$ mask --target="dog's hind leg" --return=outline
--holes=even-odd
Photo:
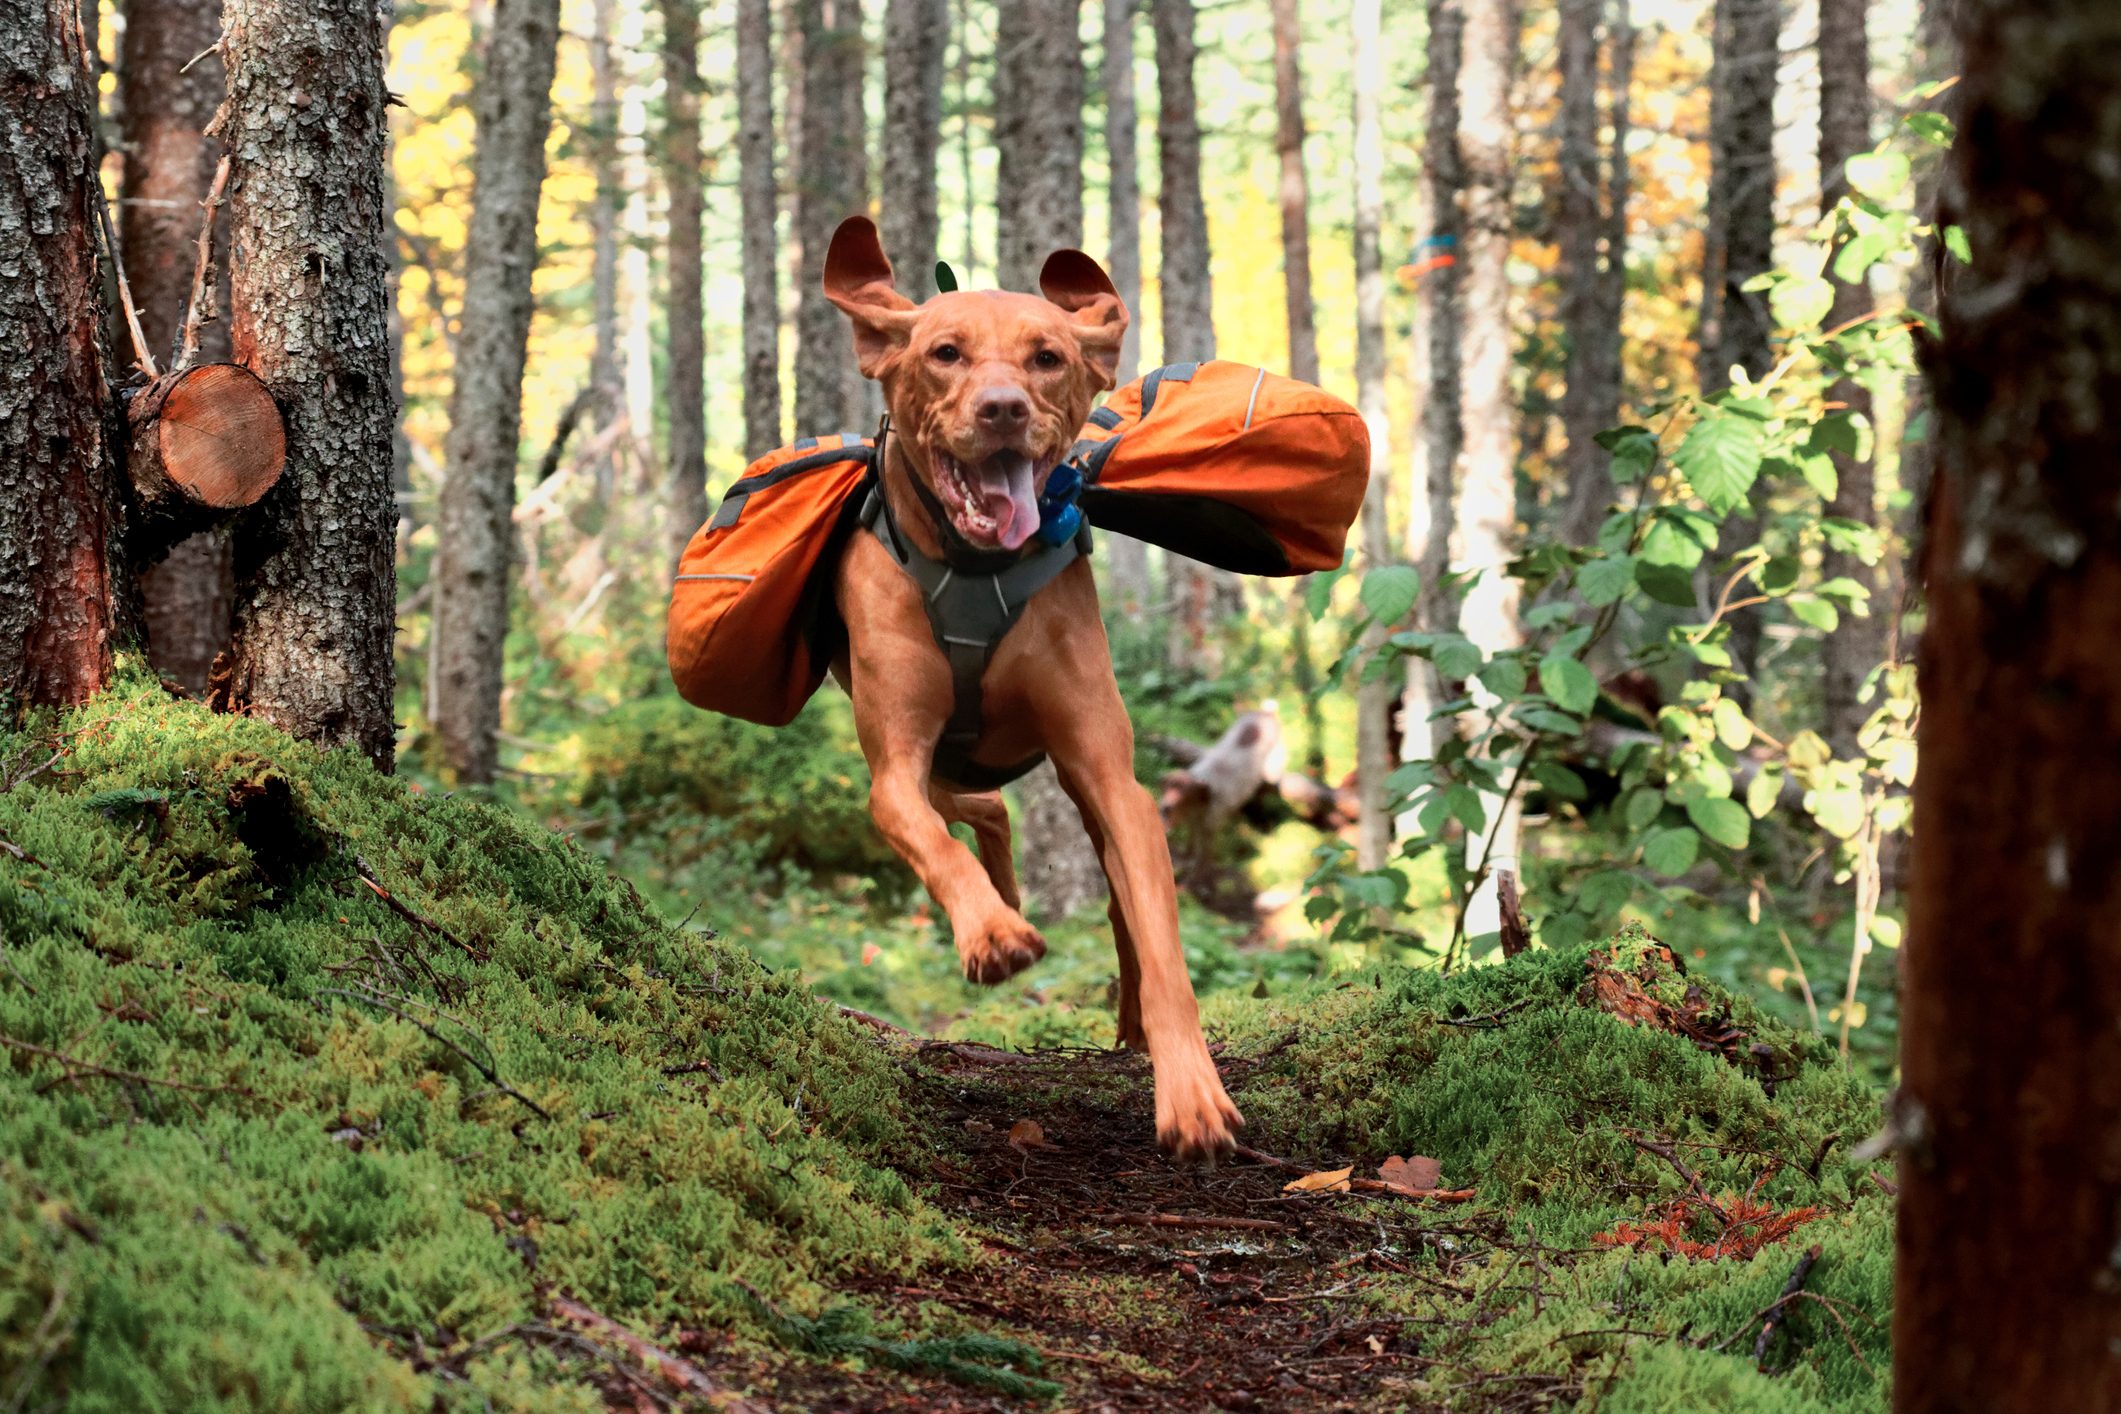
[[[1112,928],[1118,965],[1117,1038],[1119,1044],[1129,1049],[1147,1052],[1147,1040],[1141,1023],[1139,959],[1118,889],[1109,888],[1108,917]],[[1063,776],[1061,783],[1064,791],[1077,805],[1094,850],[1102,861],[1105,855],[1105,841],[1103,831],[1093,812],[1081,809],[1079,790]]]
[[[920,779],[918,768],[880,752],[871,757],[893,762],[873,775],[870,799],[872,817],[887,841],[905,859],[950,918],[962,969],[968,980],[984,984],[996,984],[1040,959],[1046,948],[1042,937],[998,891],[985,868],[949,833],[928,784]]]
[[[1021,896],[1014,868],[1010,822],[1006,804],[999,792],[955,793],[931,784],[931,801],[946,822],[966,824],[973,830],[978,858],[999,896],[1010,908],[1021,909]]]

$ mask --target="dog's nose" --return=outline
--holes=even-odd
[[[976,414],[981,423],[997,431],[1014,431],[1028,422],[1031,412],[1030,402],[1023,390],[1006,387],[993,387],[982,391],[977,398]]]

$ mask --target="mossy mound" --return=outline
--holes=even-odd
[[[871,1043],[792,980],[658,918],[593,858],[498,808],[420,794],[344,753],[318,753],[259,723],[210,714],[135,676],[89,706],[0,737],[0,1360],[16,1402],[91,1411],[476,1407],[592,1408],[595,1365],[559,1344],[502,1339],[460,1360],[477,1338],[540,1319],[553,1292],[645,1329],[675,1319],[755,1331],[756,1293],[791,1313],[823,1310],[825,1278],[847,1270],[904,1271],[961,1254],[959,1237],[886,1163],[909,1139],[901,1073]]]

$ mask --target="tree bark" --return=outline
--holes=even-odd
[[[1291,377],[1316,385],[1320,380],[1310,265],[1309,216],[1310,195],[1304,156],[1305,130],[1301,57],[1302,34],[1297,0],[1273,0],[1274,54],[1278,152],[1280,168],[1279,200],[1285,273],[1284,284]],[[1362,140],[1360,74],[1358,72],[1358,149]],[[1369,62],[1358,46],[1356,56],[1359,70]],[[1358,30],[1364,5],[1358,2]],[[1358,252],[1364,237],[1357,231]]]
[[[1627,143],[1632,44],[1626,0],[1617,0],[1605,34],[1612,65],[1611,148],[1600,154],[1598,90],[1599,22],[1606,0],[1563,0],[1560,13],[1561,115],[1560,192],[1555,206],[1561,257],[1562,318],[1567,346],[1566,389],[1562,404],[1567,499],[1559,530],[1568,543],[1583,545],[1594,540],[1615,496],[1609,454],[1594,441],[1597,434],[1619,422],[1621,318],[1625,281],[1625,211],[1629,189]]]
[[[1040,267],[1052,250],[1081,245],[1083,218],[1081,179],[1083,148],[1081,113],[1084,89],[1079,0],[1015,0],[999,8],[997,24],[995,129],[998,154],[998,283],[1005,289],[1035,291]]]
[[[804,100],[800,117],[797,214],[799,257],[795,414],[798,435],[823,435],[858,429],[867,402],[844,317],[825,299],[820,281],[831,234],[843,218],[868,211],[863,96],[864,47],[859,0],[794,0],[802,28]]]
[[[779,229],[773,100],[772,0],[738,0],[736,28],[739,174],[741,222],[744,454],[748,462],[780,446],[781,441]]]
[[[2121,394],[2121,187],[2087,177],[2111,159],[2121,123],[2121,12],[2100,0],[1959,0],[1961,138],[1951,157],[1939,214],[1965,229],[1973,257],[1943,306],[1942,345],[1932,361],[1941,450],[1932,504],[1910,927],[1903,960],[1902,1082],[1895,1108],[1902,1181],[1893,1329],[1895,1408],[1908,1413],[2121,1409],[2121,1288],[2114,1255],[2121,1240],[2121,801],[2121,520],[2114,515],[2113,449]]]
[[[78,0],[45,0],[0,7],[0,208],[0,245],[12,267],[0,290],[0,454],[0,698],[17,704],[78,703],[102,687],[111,669],[114,640],[128,628],[118,537],[121,506],[114,407],[105,381],[117,371],[104,340],[105,319],[95,226],[96,100],[92,58],[83,48]]]
[[[671,563],[675,564],[693,533],[707,520],[702,222],[703,211],[698,58],[699,36],[698,0],[662,0],[666,100],[665,182],[669,195],[667,350],[669,451],[665,495]]]
[[[948,0],[888,0],[884,55],[886,92],[881,162],[880,228],[884,246],[894,264],[900,289],[917,302],[935,292],[934,273],[940,241],[937,184],[944,62],[949,26]]]
[[[1392,561],[1388,522],[1391,455],[1385,381],[1384,276],[1380,244],[1383,213],[1383,139],[1380,107],[1383,76],[1380,0],[1354,0],[1350,38],[1353,59],[1354,259],[1356,282],[1356,397],[1370,437],[1369,476],[1362,513],[1361,540],[1365,565],[1373,570]],[[1385,778],[1393,767],[1389,720],[1394,692],[1391,682],[1365,673],[1357,688],[1358,863],[1366,870],[1386,865],[1393,837],[1393,823],[1386,811]],[[1373,624],[1364,634],[1365,649],[1374,654],[1398,624]],[[1288,232],[1287,164],[1284,158],[1284,232]],[[1277,70],[1281,45],[1277,36]]]
[[[497,0],[484,70],[474,94],[476,129],[473,211],[467,236],[461,344],[455,367],[445,484],[441,495],[435,621],[438,643],[431,709],[449,771],[465,782],[489,782],[495,771],[511,581],[512,519],[520,437],[522,381],[534,302],[531,285],[537,261],[536,235],[558,34],[558,0]]]
[[[1138,375],[1140,358],[1141,290],[1140,190],[1137,159],[1138,131],[1134,31],[1138,0],[1102,0],[1104,21],[1102,71],[1109,187],[1109,243],[1106,268],[1132,317],[1123,340],[1117,381],[1123,385]],[[1104,536],[1111,597],[1129,620],[1138,623],[1150,594],[1148,548],[1142,542],[1114,534]]]
[[[1419,253],[1420,287],[1415,329],[1421,377],[1418,478],[1409,498],[1408,554],[1421,574],[1422,596],[1417,608],[1420,627],[1431,632],[1443,626],[1448,614],[1438,586],[1449,566],[1449,544],[1455,516],[1462,408],[1462,311],[1461,307],[1464,169],[1459,144],[1459,86],[1464,30],[1463,0],[1429,0],[1427,54],[1429,104],[1426,153],[1430,234]],[[1435,759],[1437,727],[1430,716],[1446,698],[1432,664],[1410,657],[1402,714],[1401,755],[1407,761]]]
[[[594,340],[589,379],[593,412],[590,428],[592,434],[618,421],[624,402],[625,383],[620,364],[619,261],[618,223],[625,196],[619,145],[618,65],[614,51],[617,0],[594,0],[590,49],[592,92],[587,147],[595,185],[590,214]],[[616,485],[616,451],[604,450],[595,455],[591,471],[599,504],[608,504]]]
[[[216,48],[220,33],[219,0],[127,0],[120,75],[124,159],[120,227],[125,266],[149,347],[169,359],[187,314],[201,208],[222,149],[204,133],[225,93],[225,75]],[[228,536],[218,531],[187,537],[139,575],[148,657],[158,671],[198,696],[205,693],[214,659],[226,644],[233,586]],[[212,363],[229,358],[226,322],[202,318],[199,355]]]
[[[1818,144],[1823,210],[1828,216],[1849,190],[1843,166],[1848,158],[1872,147],[1867,0],[1820,0],[1819,40],[1820,114]],[[1866,679],[1885,657],[1894,606],[1887,601],[1882,570],[1830,545],[1822,553],[1822,575],[1852,579],[1872,591],[1867,611],[1845,615],[1823,645],[1824,734],[1838,757],[1860,755],[1857,736],[1870,711],[1859,698]],[[1838,486],[1828,505],[1829,514],[1870,525],[1880,521],[1872,459],[1833,452]],[[1867,282],[1836,281],[1827,327],[1838,327],[1869,312],[1874,304]],[[1829,390],[1828,398],[1868,421],[1872,412],[1871,391],[1853,379],[1841,379]]]
[[[1711,164],[1704,254],[1703,305],[1699,333],[1698,381],[1704,395],[1727,390],[1734,365],[1756,379],[1769,367],[1771,322],[1763,293],[1744,290],[1746,282],[1772,268],[1776,171],[1773,147],[1774,107],[1781,24],[1780,0],[1715,0],[1711,98]],[[1727,685],[1727,694],[1749,705],[1761,639],[1761,619],[1755,612],[1733,614],[1729,647],[1738,680]],[[1732,520],[1723,538],[1726,550],[1742,549],[1760,537],[1759,517],[1750,510]]]
[[[1462,439],[1453,558],[1459,570],[1479,572],[1460,605],[1459,630],[1489,655],[1521,645],[1518,583],[1506,573],[1516,536],[1515,418],[1507,261],[1512,228],[1512,134],[1509,95],[1518,49],[1518,20],[1513,0],[1465,0],[1462,62],[1459,74],[1459,142],[1465,180],[1465,233],[1462,245]],[[1517,875],[1521,813],[1517,801],[1483,795],[1486,828],[1467,838],[1467,869],[1485,872],[1467,916],[1468,937],[1500,932],[1499,880]],[[1476,682],[1467,727],[1483,731],[1496,699]]]

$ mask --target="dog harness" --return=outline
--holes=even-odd
[[[913,488],[935,521],[946,548],[944,560],[931,559],[911,544],[897,525],[882,487],[886,426],[872,452],[872,480],[859,516],[890,556],[920,589],[930,626],[950,665],[953,706],[931,764],[935,774],[968,790],[992,790],[1026,775],[1046,758],[1041,752],[1009,766],[989,766],[972,759],[983,725],[983,675],[997,649],[1035,595],[1091,548],[1089,528],[1076,518],[1073,532],[1056,544],[1042,535],[1033,539],[1038,548],[1027,556],[982,552],[968,545],[959,545],[941,506],[916,476]],[[1041,508],[1047,523],[1069,523],[1042,497]],[[1072,510],[1072,493],[1064,504]]]

